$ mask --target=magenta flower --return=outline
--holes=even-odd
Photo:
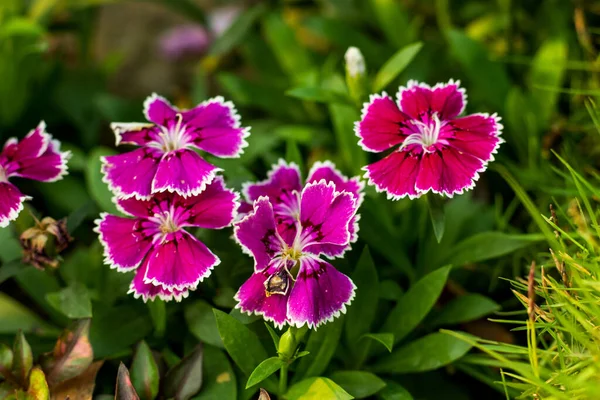
[[[159,37],[159,46],[162,56],[168,60],[177,61],[182,59],[200,57],[207,49],[210,44],[211,40],[209,33],[202,25],[196,24],[188,24],[173,27]]]
[[[164,192],[176,193],[185,197],[199,194],[214,178],[219,169],[206,161],[194,150],[198,149],[219,157],[238,157],[247,143],[244,139],[249,135],[249,128],[242,128],[233,104],[218,97],[208,100],[189,110],[184,111],[172,106],[163,98],[154,94],[145,101],[144,110],[146,117],[152,123],[115,123],[111,125],[115,133],[117,146],[122,143],[142,146],[128,153],[104,157],[102,169],[105,181],[118,198],[129,198],[148,199],[154,194]]]
[[[397,95],[397,104],[385,93],[381,95],[372,95],[369,103],[364,106],[361,119],[355,126],[356,135],[360,138],[359,144],[367,151],[378,153],[393,149],[386,157],[363,168],[370,184],[374,185],[379,192],[386,191],[388,198],[396,200],[405,197],[416,198],[430,191],[450,197],[473,188],[479,176],[487,167],[503,140],[499,137],[503,127],[498,116],[480,113],[457,118],[464,110],[466,103],[466,96],[458,81],[451,80],[446,84],[438,84],[432,88],[425,84],[409,81],[406,88],[401,87]]]
[[[0,227],[6,227],[10,221],[16,219],[23,207],[23,202],[31,198],[21,192],[17,187],[8,181],[9,178],[16,177],[25,178],[43,182],[50,182],[58,180],[67,174],[67,161],[70,156],[70,152],[60,152],[60,143],[52,138],[45,130],[47,125],[42,121],[35,129],[31,131],[20,141],[15,138],[9,139],[0,153]]]
[[[300,171],[297,165],[280,159],[268,173],[268,179],[255,183],[244,183],[243,188],[243,193],[247,203],[242,203],[239,211],[241,214],[252,211],[252,203],[262,196],[266,196],[272,204],[280,235],[287,240],[292,240],[296,232],[296,223],[299,213],[300,202],[299,197],[303,187]],[[314,163],[308,174],[307,183],[318,182],[322,180],[333,183],[336,191],[350,193],[357,201],[356,207],[361,206],[364,196],[363,190],[364,184],[357,176],[349,179],[336,169],[334,164],[329,161]],[[326,257],[331,258],[342,256],[344,252],[350,248],[350,243],[354,243],[357,239],[359,214],[352,218],[349,228],[351,236],[349,243],[343,246],[331,245],[323,245],[321,250]]]
[[[172,193],[159,193],[147,200],[133,198],[116,200],[118,207],[133,218],[120,217],[103,213],[97,223],[96,231],[104,247],[105,263],[122,272],[137,270],[129,291],[137,298],[141,297],[146,301],[157,296],[164,300],[170,300],[174,298],[178,301],[187,296],[189,290],[195,290],[199,282],[210,275],[212,268],[221,262],[201,241],[183,229],[187,227],[198,227],[208,229],[221,229],[231,224],[238,205],[238,195],[225,187],[221,177],[216,177],[200,195],[185,197]]]
[[[236,307],[247,313],[256,313],[280,327],[287,324],[299,327],[305,324],[312,328],[331,320],[345,312],[346,305],[352,301],[355,293],[355,285],[348,277],[320,258],[324,247],[331,246],[346,248],[351,240],[350,227],[357,211],[357,199],[350,192],[338,192],[334,183],[323,180],[315,183],[308,183],[300,193],[293,238],[280,235],[274,206],[265,195],[254,202],[253,212],[235,224],[234,234],[244,251],[255,259],[255,272],[240,288],[234,298],[239,302]]]

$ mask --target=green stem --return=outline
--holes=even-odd
[[[286,363],[281,367],[280,371],[279,392],[280,397],[282,398],[285,393],[287,389],[288,373],[288,364]]]

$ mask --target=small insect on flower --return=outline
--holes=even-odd
[[[335,183],[322,180],[308,184],[298,194],[297,211],[293,235],[287,235],[290,231],[287,225],[278,223],[278,218],[269,197],[262,196],[254,202],[253,211],[235,225],[234,232],[236,239],[246,253],[250,254],[255,260],[255,272],[241,287],[234,298],[239,302],[236,307],[247,313],[256,313],[280,326],[287,324],[300,327],[305,324],[310,328],[316,327],[339,316],[354,297],[355,286],[351,279],[319,257],[323,255],[330,256],[328,248],[345,249],[349,245],[352,235],[350,229],[356,214],[358,201],[351,193],[337,191]]]
[[[395,103],[385,92],[381,95],[372,95],[369,103],[365,103],[360,121],[355,123],[355,131],[364,150],[378,153],[393,149],[386,157],[363,168],[370,184],[375,185],[377,191],[386,191],[388,198],[396,200],[405,197],[416,198],[430,191],[450,197],[473,188],[481,172],[485,171],[502,141],[500,135],[503,127],[498,116],[481,113],[458,117],[464,111],[466,104],[466,94],[457,81],[450,80],[447,84],[438,84],[432,88],[425,84],[409,81],[407,87],[400,87]]]
[[[298,166],[293,163],[287,163],[281,158],[278,163],[273,165],[266,180],[259,182],[248,182],[243,185],[243,192],[246,202],[241,204],[239,212],[242,215],[253,210],[252,204],[262,196],[267,196],[272,205],[281,236],[288,240],[293,239],[296,231],[296,224],[299,214],[299,195],[303,187],[301,174]],[[329,161],[314,163],[308,174],[307,183],[312,183],[322,181],[334,183],[336,191],[350,193],[357,201],[356,208],[360,207],[364,198],[364,184],[358,177],[348,178],[338,171],[333,163]],[[355,215],[349,226],[351,236],[350,241],[346,246],[340,246],[328,244],[321,247],[325,255],[330,258],[342,256],[345,251],[350,248],[350,243],[354,243],[357,239],[359,215]]]
[[[44,269],[45,266],[57,268],[59,264],[58,254],[67,248],[69,242],[73,240],[67,230],[66,219],[62,219],[57,221],[50,217],[45,217],[41,221],[35,220],[36,225],[24,231],[20,237],[20,242],[23,249],[23,263],[30,264],[39,269]]]
[[[195,290],[199,282],[210,275],[212,269],[221,262],[204,244],[184,229],[186,227],[198,227],[208,229],[221,229],[231,225],[238,205],[238,194],[226,188],[221,177],[217,177],[198,195],[186,197],[170,193],[159,193],[146,200],[133,198],[117,200],[117,207],[134,218],[121,217],[108,214],[102,214],[95,229],[104,248],[105,263],[121,272],[136,271],[135,276],[130,286],[130,292],[137,298],[142,297],[144,301],[158,297],[164,300],[176,299],[178,301],[187,296],[189,290]]]
[[[221,96],[208,100],[189,110],[180,110],[170,104],[163,98],[154,94],[145,100],[144,109],[146,117],[151,123],[113,123],[111,126],[116,136],[116,144],[131,144],[141,146],[137,149],[123,154],[102,157],[104,178],[110,189],[120,198],[134,197],[140,199],[148,199],[154,194],[164,192],[176,193],[184,197],[199,194],[214,178],[220,169],[205,161],[194,149],[198,149],[219,157],[239,157],[247,143],[245,139],[249,134],[249,128],[240,127],[240,118],[231,102],[225,102]]]
[[[45,131],[46,127],[43,121],[38,126],[30,132],[20,141],[15,138],[9,139],[0,153],[0,227],[6,227],[10,221],[16,219],[23,207],[23,202],[31,198],[22,193],[16,186],[9,182],[9,178],[18,177],[44,182],[52,182],[60,179],[67,174],[67,161],[70,156],[70,152],[60,152],[60,143]]]

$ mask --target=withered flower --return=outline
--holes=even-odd
[[[73,240],[67,230],[65,218],[57,221],[50,217],[45,217],[40,221],[36,219],[36,225],[28,229],[23,232],[20,237],[21,245],[23,249],[23,262],[42,270],[46,267],[58,268],[59,263],[58,254],[67,248],[69,242]]]

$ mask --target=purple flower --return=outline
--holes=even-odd
[[[115,133],[117,146],[122,143],[142,146],[128,153],[103,157],[103,166],[104,180],[119,198],[149,199],[153,194],[164,192],[176,193],[184,197],[199,194],[214,178],[220,169],[205,161],[194,149],[198,149],[219,157],[239,157],[247,143],[244,139],[249,135],[249,128],[242,128],[233,104],[218,97],[208,100],[189,110],[180,110],[170,104],[163,98],[154,94],[145,101],[144,110],[146,117],[152,123],[113,123],[111,126]]]
[[[103,213],[97,223],[96,231],[104,247],[105,263],[122,272],[137,270],[129,290],[137,298],[141,296],[144,300],[153,299],[157,296],[164,300],[170,300],[174,298],[178,301],[187,296],[189,290],[194,290],[203,279],[210,275],[212,268],[221,261],[200,241],[183,229],[187,227],[199,227],[207,229],[221,229],[231,224],[237,207],[238,194],[225,188],[222,177],[217,177],[199,194],[185,198],[175,193],[159,193],[147,200],[132,198],[116,200],[118,207],[133,218],[120,217]]]
[[[169,60],[175,61],[186,58],[192,58],[201,56],[207,49],[211,41],[209,34],[203,26],[196,24],[188,24],[174,27],[159,37],[159,45],[162,56]]]
[[[359,143],[365,150],[378,153],[393,149],[386,157],[363,168],[366,172],[365,176],[378,191],[386,191],[388,198],[396,200],[405,197],[416,198],[430,191],[450,197],[473,188],[480,172],[484,171],[503,141],[499,136],[503,127],[498,116],[480,113],[457,118],[464,110],[466,103],[466,94],[457,81],[450,80],[447,84],[438,84],[432,88],[425,84],[409,81],[407,87],[399,90],[396,104],[386,93],[371,96],[370,102],[365,104],[361,119],[355,126],[356,135],[360,138]]]
[[[52,138],[45,130],[46,126],[43,121],[37,127],[31,131],[20,141],[15,138],[9,139],[0,153],[0,227],[6,227],[10,221],[16,219],[23,207],[23,201],[31,199],[30,197],[21,193],[17,187],[7,180],[12,177],[17,177],[30,179],[43,182],[50,182],[58,180],[67,174],[67,161],[70,156],[70,152],[60,152],[60,143]]]
[[[350,229],[357,210],[358,201],[352,193],[336,191],[335,183],[322,180],[315,183],[308,183],[298,196],[298,213],[295,217],[294,236],[281,236],[274,207],[267,196],[262,196],[254,202],[253,212],[235,224],[234,234],[244,251],[253,257],[255,262],[255,272],[240,288],[234,298],[239,302],[236,307],[247,313],[256,313],[280,326],[287,324],[299,327],[306,324],[311,328],[331,320],[345,312],[345,306],[352,301],[356,287],[348,277],[320,258],[325,246],[347,247],[352,237]]]
[[[262,196],[267,196],[273,207],[277,224],[279,229],[279,234],[287,240],[293,239],[296,231],[296,223],[299,213],[299,195],[303,187],[301,175],[298,166],[293,163],[288,164],[281,158],[268,173],[268,177],[265,181],[254,183],[247,183],[243,185],[243,193],[247,203],[242,203],[239,212],[241,214],[252,211],[252,203]],[[353,195],[357,202],[356,207],[361,206],[364,196],[363,190],[364,184],[357,176],[349,179],[336,169],[334,164],[329,161],[314,163],[308,175],[306,183],[318,182],[322,180],[334,183],[336,191],[344,191]],[[344,252],[350,248],[350,244],[357,240],[359,215],[355,215],[349,226],[351,237],[349,243],[343,246],[331,245],[323,245],[321,251],[329,258],[342,256]]]

